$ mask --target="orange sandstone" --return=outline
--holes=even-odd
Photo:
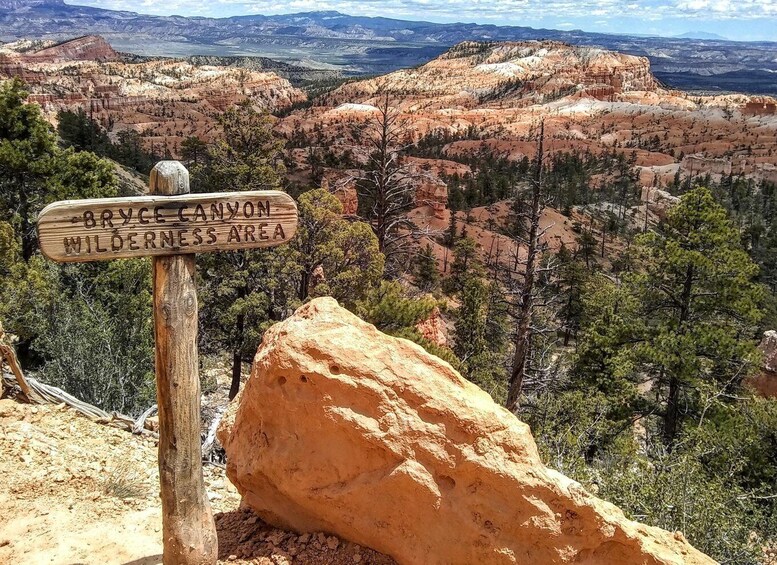
[[[447,364],[411,342],[386,335],[337,305],[332,298],[318,298],[299,309],[294,316],[268,330],[255,359],[252,375],[239,399],[232,404],[218,434],[228,454],[227,475],[243,496],[243,502],[269,523],[303,532],[326,531],[390,555],[400,563],[414,565],[572,563],[620,565],[631,564],[710,564],[715,562],[690,546],[683,536],[631,521],[616,507],[587,493],[580,484],[542,465],[529,428]]]

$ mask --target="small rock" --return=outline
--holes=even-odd
[[[333,536],[330,536],[327,540],[326,542],[329,549],[333,551],[336,550],[339,546],[339,539]]]
[[[233,554],[229,555],[227,560],[229,561],[233,561],[237,560],[237,555]]]
[[[358,554],[354,554],[353,558],[353,562],[359,564],[357,563],[361,563],[362,559],[362,555],[357,553]]]

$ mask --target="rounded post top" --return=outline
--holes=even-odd
[[[188,171],[180,162],[172,160],[159,161],[150,172],[149,187],[151,194],[168,195],[188,194],[190,192]]]

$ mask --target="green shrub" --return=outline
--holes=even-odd
[[[671,531],[681,531],[693,545],[722,563],[748,565],[764,562],[763,549],[777,544],[777,402],[754,399],[741,399],[732,404],[712,404],[701,422],[689,427],[671,452],[667,451],[660,440],[660,420],[656,417],[642,418],[640,434],[632,426],[624,427],[613,398],[595,392],[575,391],[543,395],[525,400],[522,416],[531,426],[544,462],[597,491],[599,496],[621,507],[630,518]]]

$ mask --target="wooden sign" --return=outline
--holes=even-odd
[[[195,253],[256,248],[280,245],[293,237],[297,226],[297,207],[291,196],[277,191],[261,191],[189,195],[189,172],[177,161],[161,161],[150,173],[150,196],[56,202],[42,210],[38,222],[39,245],[44,255],[58,262],[82,262],[152,255],[156,378],[159,419],[159,464],[162,508],[163,564],[168,565],[193,565],[216,564],[218,555],[218,543],[215,524],[203,480],[200,437],[200,385],[197,345],[198,311]]]
[[[82,262],[134,257],[200,253],[276,246],[289,241],[297,230],[297,210],[295,202],[288,194],[278,191],[248,191],[240,192],[163,196],[159,195],[121,198],[61,201],[45,207],[38,218],[38,233],[40,248],[45,256],[58,262]]]

